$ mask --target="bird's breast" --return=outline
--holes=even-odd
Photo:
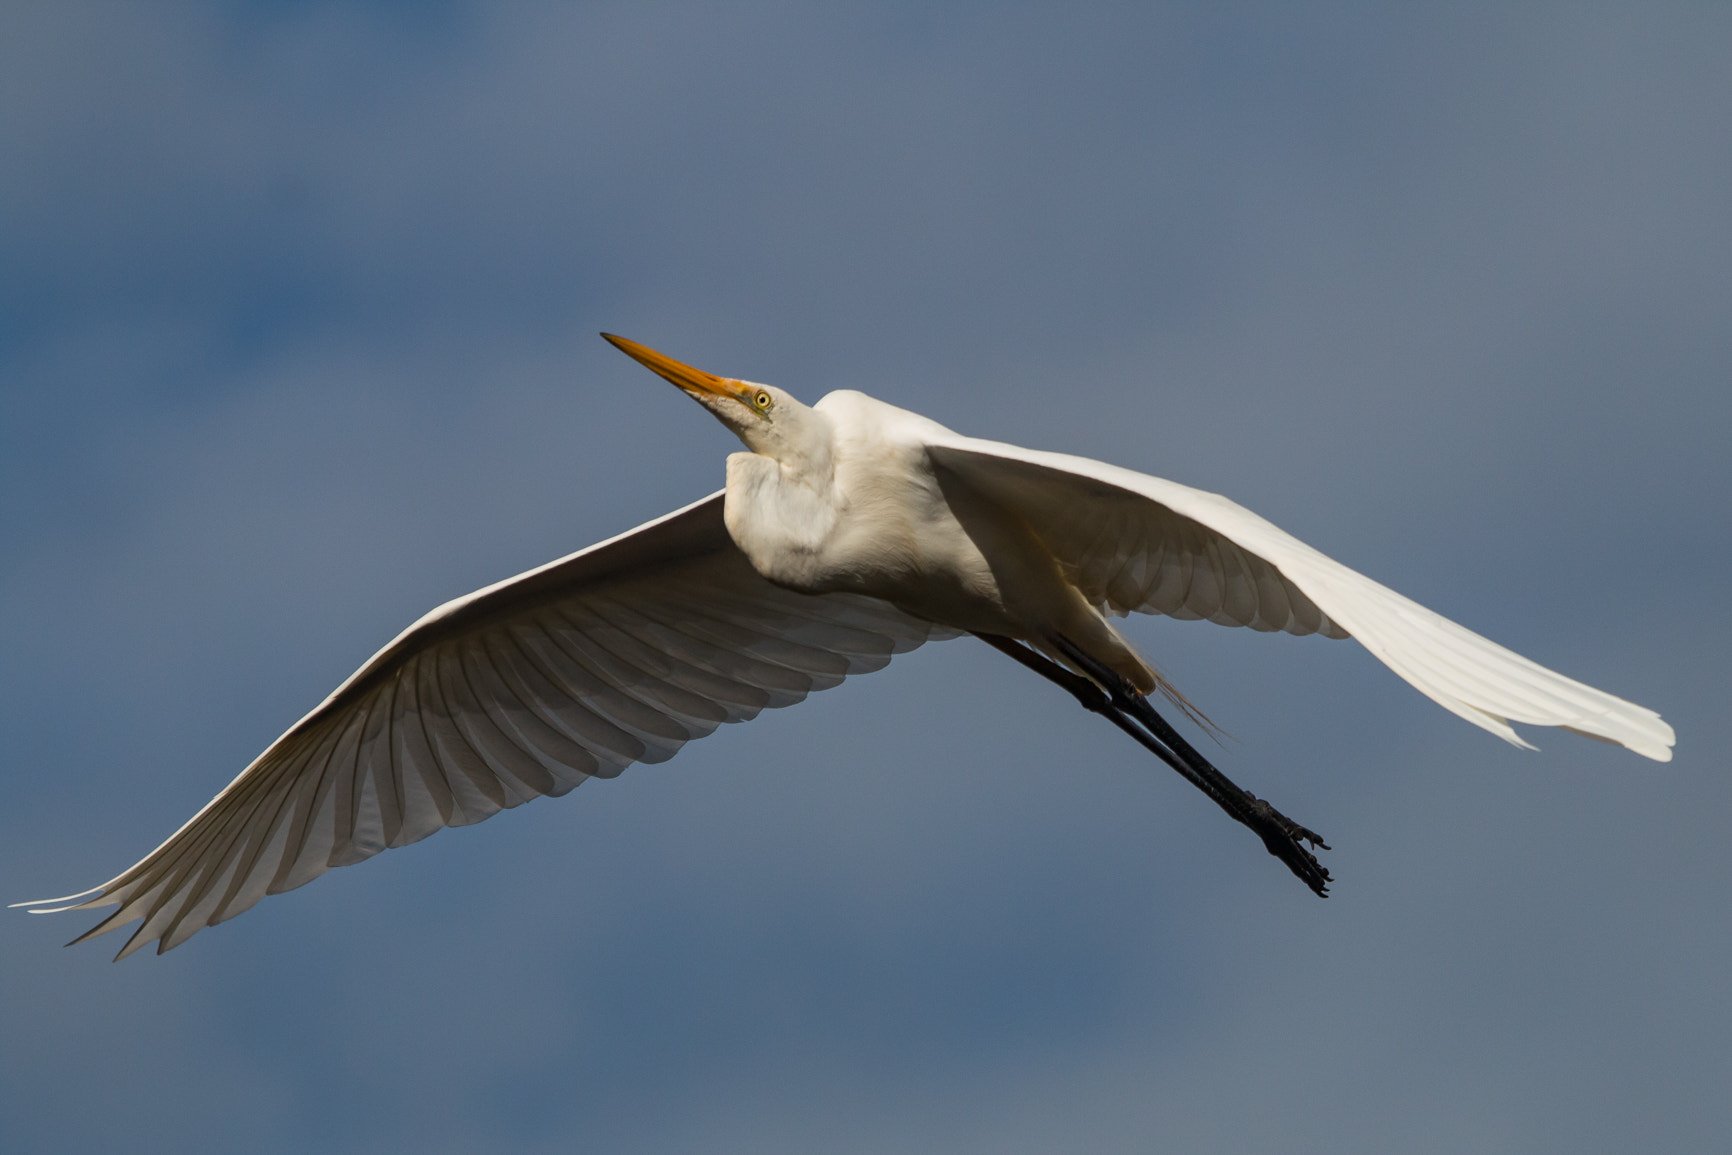
[[[760,575],[783,587],[811,594],[847,592],[880,598],[913,615],[960,629],[1021,635],[1028,632],[1031,607],[1012,604],[1003,581],[1008,575],[1012,587],[1029,573],[1054,571],[1045,553],[1006,566],[1012,554],[1040,548],[989,520],[990,514],[974,509],[965,528],[923,454],[881,452],[864,461],[843,459],[828,487],[813,487],[788,474],[771,458],[750,453],[731,456],[724,517],[730,534]]]

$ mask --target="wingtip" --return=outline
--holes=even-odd
[[[1641,724],[1620,726],[1615,730],[1608,728],[1588,729],[1584,726],[1561,726],[1565,730],[1607,745],[1619,746],[1648,759],[1662,763],[1672,762],[1676,737],[1674,729],[1654,714],[1650,719],[1639,720]]]
[[[26,909],[27,913],[34,914],[58,913],[90,905],[86,900],[94,896],[101,898],[105,892],[105,887],[99,886],[71,895],[40,900],[29,900],[8,905],[7,909]]]
[[[111,961],[118,962],[134,953],[154,940],[143,936],[149,920],[145,920],[133,933],[123,945]],[[160,944],[157,953],[161,954],[162,950]]]
[[[1667,763],[1673,760],[1675,738],[1668,737],[1666,741],[1646,742],[1637,744],[1625,743],[1628,748],[1640,755],[1660,763]]]

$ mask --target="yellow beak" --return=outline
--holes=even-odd
[[[743,387],[739,380],[722,378],[682,363],[637,342],[604,332],[602,336],[617,348],[696,398],[715,397],[740,399]]]

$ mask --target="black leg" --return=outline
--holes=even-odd
[[[1022,643],[1008,637],[976,633],[977,637],[1071,693],[1086,709],[1104,716],[1160,758],[1223,807],[1230,806],[1231,798],[1220,791],[1218,786],[1201,777],[1171,748],[1153,735],[1116,704],[1096,682],[1069,670]]]
[[[1329,848],[1317,835],[1282,815],[1269,804],[1237,786],[1206,759],[1167,723],[1140,693],[1123,678],[1062,637],[1052,639],[1055,647],[1089,676],[1078,675],[1014,639],[997,635],[977,634],[984,641],[1071,693],[1087,709],[1106,717],[1191,782],[1231,816],[1258,835],[1267,849],[1321,897],[1326,897],[1330,874],[1300,842],[1324,849]]]

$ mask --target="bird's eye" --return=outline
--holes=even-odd
[[[766,391],[760,390],[755,395],[753,399],[753,403],[756,409],[761,412],[768,412],[772,405],[773,400],[770,394]]]

